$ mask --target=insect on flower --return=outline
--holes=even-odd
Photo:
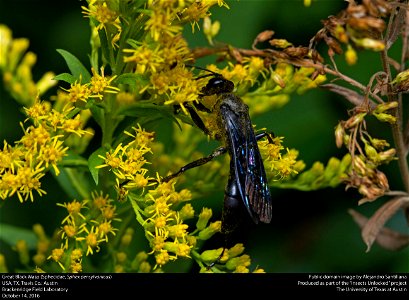
[[[186,165],[177,172],[162,179],[165,182],[192,168],[205,164],[214,158],[227,152],[230,157],[230,172],[228,181],[225,189],[224,204],[222,215],[222,234],[228,234],[234,230],[238,222],[237,216],[239,211],[244,205],[249,215],[256,224],[260,222],[270,223],[272,216],[272,202],[262,158],[257,143],[259,139],[266,137],[272,142],[272,137],[266,132],[255,134],[251,121],[248,107],[238,96],[233,93],[234,84],[219,74],[205,69],[201,69],[211,73],[198,78],[212,77],[201,91],[203,96],[217,95],[216,103],[212,109],[208,109],[202,105],[195,106],[199,110],[204,110],[208,112],[215,112],[217,117],[217,125],[220,135],[216,137],[224,144],[212,152],[209,156],[201,158]],[[192,119],[200,129],[209,134],[208,130],[194,108],[187,106]]]

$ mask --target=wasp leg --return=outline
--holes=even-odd
[[[173,174],[167,176],[162,179],[162,182],[166,182],[180,175],[186,171],[193,168],[200,166],[207,163],[216,157],[221,155],[227,152],[227,149],[224,147],[218,147],[217,149],[213,151],[210,155],[199,159],[192,162],[184,166],[177,172]]]
[[[199,128],[200,129],[207,135],[211,135],[211,132],[207,129],[202,120],[195,110],[195,109],[190,106],[186,106],[187,110],[188,110],[191,117],[193,121]],[[202,105],[201,105],[201,106],[205,107]]]
[[[217,259],[213,262],[207,266],[207,270],[209,270],[218,263],[223,256],[224,253],[226,249],[226,246],[224,246],[221,253]]]
[[[257,141],[265,137],[268,139],[269,143],[274,143],[273,139],[274,135],[275,134],[264,132],[262,132],[258,134],[257,133],[255,137]]]

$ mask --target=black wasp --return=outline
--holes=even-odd
[[[256,141],[266,136],[272,142],[271,136],[265,132],[255,135],[253,128],[248,107],[240,98],[233,93],[234,84],[219,74],[205,69],[201,69],[212,73],[198,78],[213,76],[202,90],[202,97],[216,95],[218,100],[212,109],[208,109],[198,104],[197,109],[216,113],[218,130],[221,134],[215,137],[221,141],[223,146],[218,148],[210,155],[192,162],[183,167],[176,173],[163,178],[165,182],[179,175],[187,170],[204,164],[216,157],[227,152],[230,156],[230,175],[225,189],[224,204],[222,216],[222,233],[227,234],[234,230],[238,222],[237,218],[238,212],[244,205],[249,215],[256,224],[260,222],[270,223],[272,216],[272,202],[262,158]],[[200,129],[209,134],[208,130],[194,108],[187,107],[192,119]]]

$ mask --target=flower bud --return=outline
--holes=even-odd
[[[366,141],[365,146],[365,152],[367,156],[370,160],[375,162],[378,161],[378,154],[375,148],[368,143]]]
[[[386,147],[390,146],[390,145],[386,140],[374,138],[371,138],[371,144],[378,150],[380,150]]]
[[[232,247],[228,250],[229,257],[236,257],[242,254],[243,253],[245,248],[244,247],[242,243],[238,243]]]
[[[341,42],[344,43],[348,43],[348,35],[345,30],[343,26],[339,24],[337,24],[333,32],[334,36]]]
[[[355,50],[352,46],[348,44],[347,49],[347,51],[345,53],[345,59],[348,65],[352,65],[356,64],[357,60],[358,59],[357,54]]]
[[[387,110],[392,109],[398,107],[398,102],[396,101],[392,101],[390,102],[384,103],[377,105],[375,109],[372,111],[375,113],[381,113],[386,111]]]
[[[193,247],[195,247],[197,243],[197,239],[196,237],[191,235],[188,235],[187,234],[186,239],[187,244]]]
[[[33,256],[33,261],[36,266],[41,266],[46,260],[46,256],[43,254],[37,254]]]
[[[156,264],[160,266],[162,266],[166,264],[169,260],[169,255],[167,251],[161,251],[161,252],[155,255]]]
[[[7,55],[10,45],[12,41],[12,32],[7,26],[0,24],[0,69],[4,70],[6,66],[8,63],[8,55]]]
[[[205,17],[203,21],[203,31],[205,35],[208,40],[209,44],[213,45],[213,39],[218,33],[220,29],[220,22],[216,21],[212,24],[212,23],[209,17]]]
[[[350,154],[349,153],[345,155],[344,156],[341,161],[339,168],[339,174],[347,173],[351,165],[352,158]]]
[[[18,38],[12,40],[10,52],[9,56],[8,69],[9,70],[15,70],[16,67],[21,60],[22,57],[26,50],[28,49],[29,45],[29,40],[25,38]]]
[[[117,255],[116,256],[118,263],[122,264],[126,261],[127,257],[127,254],[124,252],[119,252],[115,254]]]
[[[345,128],[350,128],[354,127],[363,121],[365,116],[366,116],[366,113],[359,113],[355,115],[354,115],[345,122]]]
[[[212,223],[209,226],[199,232],[198,237],[198,239],[202,240],[206,240],[210,239],[213,235],[221,231],[221,221],[217,221]]]
[[[364,161],[363,161],[361,157],[357,156],[355,156],[353,161],[353,165],[354,169],[355,170],[362,176],[366,174],[367,172],[367,168]]]
[[[264,269],[260,268],[256,268],[252,273],[266,273]]]
[[[286,84],[282,77],[277,73],[273,71],[271,71],[271,74],[270,79],[276,84],[282,88],[283,88],[287,85]]]
[[[239,267],[246,267],[250,266],[251,262],[250,257],[247,255],[240,255],[242,256],[232,258],[227,261],[226,264],[226,268],[229,270],[235,270]]]
[[[269,41],[270,45],[274,47],[283,49],[293,45],[292,43],[287,41],[288,40],[282,39],[273,39]]]
[[[145,261],[147,260],[148,256],[146,252],[142,251],[138,253],[137,253],[135,257],[131,263],[131,267],[134,271],[135,270],[139,269],[141,264]]]
[[[381,152],[378,153],[378,157],[381,162],[384,163],[389,162],[395,158],[396,150],[393,148],[392,148],[385,151]]]
[[[194,217],[194,213],[195,213],[193,208],[191,204],[189,203],[188,203],[184,205],[179,212],[179,217],[180,215],[181,220],[185,220],[190,219]]]
[[[20,261],[23,265],[27,265],[28,264],[30,260],[28,246],[26,241],[24,240],[18,240],[15,247],[16,247],[16,251],[17,251],[19,255]]]
[[[359,46],[364,48],[367,49],[375,51],[380,51],[384,50],[385,46],[384,42],[380,40],[376,40],[371,38],[361,38],[363,39],[353,38],[354,42]]]
[[[251,271],[248,268],[242,265],[239,265],[234,271],[234,273],[248,273]]]
[[[256,44],[260,42],[264,42],[272,38],[272,37],[275,33],[274,31],[270,30],[266,30],[258,34],[254,42],[254,44]]]
[[[333,157],[331,157],[328,162],[326,167],[325,168],[323,176],[325,181],[327,182],[331,181],[332,178],[337,177],[338,177],[340,162],[337,158]]]
[[[391,83],[394,84],[400,83],[400,82],[409,80],[409,69],[407,69],[397,74],[395,78]]]
[[[0,254],[0,273],[8,273],[8,269],[6,265],[5,258],[3,254]]]
[[[151,267],[149,263],[150,262],[144,261],[140,264],[140,265],[138,269],[138,272],[141,273],[149,273],[151,271]]]
[[[202,230],[207,226],[208,222],[212,216],[212,210],[208,208],[203,208],[202,211],[199,216],[196,226],[198,230]]]
[[[372,114],[380,121],[382,122],[386,122],[392,124],[396,123],[396,117],[395,117],[390,114],[384,113],[376,113]]]
[[[344,138],[345,132],[343,127],[341,123],[338,123],[338,124],[335,129],[335,140],[337,148],[341,148],[344,142]]]
[[[378,185],[385,190],[389,190],[389,185],[388,180],[385,174],[382,172],[378,170],[376,174],[377,180],[378,181]]]
[[[213,263],[219,259],[220,257],[220,262],[222,262],[222,260],[224,257],[228,257],[227,251],[224,251],[224,248],[220,248],[218,249],[207,250],[205,251],[200,255],[202,261],[206,263]],[[220,256],[222,253],[223,251],[223,255],[221,258]]]
[[[47,239],[43,226],[40,224],[34,224],[33,227],[33,232],[37,235],[38,239]]]

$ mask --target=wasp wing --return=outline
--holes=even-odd
[[[272,216],[272,204],[271,197],[263,162],[249,115],[247,106],[242,103],[240,99],[235,99],[235,101],[240,101],[240,106],[224,105],[220,105],[220,111],[223,121],[227,137],[226,141],[229,145],[230,155],[241,197],[247,210],[255,223],[261,222],[270,223]],[[238,98],[231,94],[230,97]]]

